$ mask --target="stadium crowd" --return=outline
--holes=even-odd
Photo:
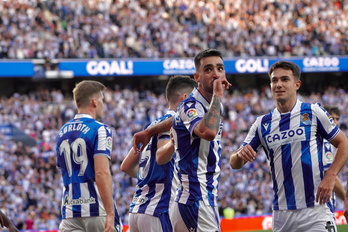
[[[212,1],[200,0],[92,0],[85,1],[73,0],[2,0],[0,4],[0,58],[20,59],[31,58],[122,58],[193,57],[201,50],[208,47],[216,48],[223,52],[225,57],[242,56],[294,56],[317,55],[348,55],[348,0],[342,0],[266,0],[216,0]]]
[[[26,94],[20,94],[16,93],[9,97],[0,96],[0,119],[1,125],[11,123],[29,135],[37,141],[37,145],[32,147],[27,146],[19,141],[13,141],[4,135],[0,137],[0,209],[11,218],[19,229],[57,229],[60,219],[61,193],[62,189],[60,171],[56,168],[55,147],[55,139],[58,130],[62,124],[73,117],[77,110],[70,95],[64,96],[60,90],[52,90],[44,89]],[[274,108],[274,104],[268,87],[257,90],[253,89],[241,91],[234,89],[231,93],[227,93],[222,100],[225,106],[224,123],[222,169],[219,191],[219,204],[221,208],[230,207],[235,210],[235,216],[267,214],[271,213],[271,206],[273,197],[271,180],[265,155],[261,151],[256,161],[246,165],[242,170],[232,170],[228,163],[229,155],[241,142],[256,117]],[[114,131],[114,145],[112,155],[112,167],[115,196],[116,202],[124,223],[127,223],[128,208],[134,192],[135,180],[120,171],[120,164],[131,146],[132,135],[143,128],[145,124],[163,114],[167,107],[164,95],[156,95],[149,90],[141,91],[130,89],[121,89],[116,86],[110,86],[105,95],[106,108],[103,122],[111,125]],[[340,123],[342,129],[347,135],[348,115],[348,91],[329,86],[323,94],[313,93],[307,96],[300,94],[300,99],[311,102],[319,102],[323,104],[338,105],[342,112]],[[346,185],[348,166],[340,172],[342,183]],[[339,202],[337,209],[343,209],[343,202]]]

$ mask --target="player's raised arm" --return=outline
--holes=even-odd
[[[142,131],[138,132],[133,135],[132,144],[134,151],[138,152],[142,152],[144,148],[148,143],[153,135],[169,131],[172,125],[172,121],[173,117],[171,117],[153,126],[149,127]]]

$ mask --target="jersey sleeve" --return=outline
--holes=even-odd
[[[336,137],[340,130],[338,126],[336,126],[332,118],[324,108],[319,105],[318,103],[313,105],[314,110],[316,113],[317,118],[318,122],[318,132],[321,136],[329,141],[333,140]]]
[[[193,134],[193,130],[195,126],[204,116],[207,111],[204,107],[203,105],[196,101],[188,101],[179,108],[179,112],[178,112],[187,130],[192,134]]]
[[[113,145],[112,132],[111,128],[105,125],[99,127],[97,131],[96,141],[95,145],[94,156],[100,156],[100,155],[108,157],[110,160],[111,156],[112,146]]]
[[[261,144],[258,131],[258,122],[260,121],[259,118],[253,123],[253,124],[250,129],[247,135],[247,136],[243,142],[241,146],[244,146],[248,144],[252,147],[255,152],[259,151],[258,150],[261,146]]]

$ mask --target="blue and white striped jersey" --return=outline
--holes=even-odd
[[[95,181],[94,160],[94,156],[107,156],[110,160],[110,155],[112,148],[112,131],[108,126],[97,121],[87,114],[77,114],[75,118],[66,123],[60,130],[56,139],[57,165],[60,169],[62,174],[64,188],[63,189],[63,195],[61,211],[63,219],[68,218],[97,216],[107,216]],[[119,219],[115,204],[115,223],[119,223]]]
[[[325,139],[324,138],[323,153],[323,165],[324,171],[327,171],[330,167],[333,162],[334,159],[336,154],[336,147],[333,146],[330,142]],[[333,190],[330,200],[330,202],[328,202],[328,206],[333,213],[335,212],[336,202],[336,195],[334,191]]]
[[[323,151],[323,137],[329,141],[337,136],[339,129],[328,116],[326,111],[318,104],[304,103],[298,100],[290,113],[281,113],[276,108],[268,114],[258,117],[252,126],[243,144],[250,144],[256,152],[261,146],[264,149],[268,159],[272,176],[274,193],[273,210],[279,210],[298,209],[310,207],[316,205],[315,197],[318,186],[323,178],[324,172],[322,159]]]
[[[198,89],[195,88],[189,97],[183,101],[179,107],[175,118],[172,125],[174,138],[175,142],[176,152],[175,164],[178,169],[178,174],[181,186],[178,189],[176,199],[179,203],[191,205],[198,200],[203,200],[206,205],[217,206],[216,200],[217,196],[218,184],[220,173],[221,141],[222,127],[222,120],[220,123],[220,130],[213,141],[208,141],[199,137],[194,135],[193,129],[204,116],[208,110],[210,105],[208,101],[202,96]]]
[[[324,140],[323,153],[323,163],[324,171],[327,171],[331,165],[334,159],[336,154],[336,150],[337,150],[329,141],[325,140]]]
[[[167,132],[152,136],[151,140],[146,146],[140,156],[139,161],[139,169],[138,173],[136,191],[129,209],[129,213],[141,213],[151,215],[158,217],[163,213],[167,213],[172,196],[172,183],[174,172],[174,161],[173,159],[169,162],[163,165],[158,165],[156,161],[157,144],[159,140],[166,139],[170,139],[169,131]],[[174,115],[176,111],[169,110],[166,115],[155,120],[145,128],[155,125],[164,120]]]

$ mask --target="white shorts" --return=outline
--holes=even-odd
[[[161,231],[166,232],[172,232],[172,228],[168,213],[164,213],[162,214],[158,217],[141,213],[130,213],[129,216],[129,232],[157,232]]]
[[[328,207],[324,204],[325,205],[321,205],[303,209],[293,210],[273,210],[273,232],[289,232],[293,231],[298,232],[333,232],[337,232],[337,229],[334,216]]]
[[[59,226],[59,231],[62,232],[69,232],[73,231],[76,232],[84,232],[88,231],[99,232],[103,232],[104,230],[105,223],[106,217],[104,216],[101,216],[97,217],[83,217],[64,219],[62,220]],[[121,229],[119,224],[116,226],[114,231],[117,232],[122,231],[122,227]]]
[[[218,208],[214,206],[205,205],[203,201],[198,201],[191,205],[185,205],[177,202],[173,202],[170,211],[170,216],[172,224],[173,230],[175,232],[191,231],[200,232],[216,232],[220,231],[220,221],[219,217]]]

